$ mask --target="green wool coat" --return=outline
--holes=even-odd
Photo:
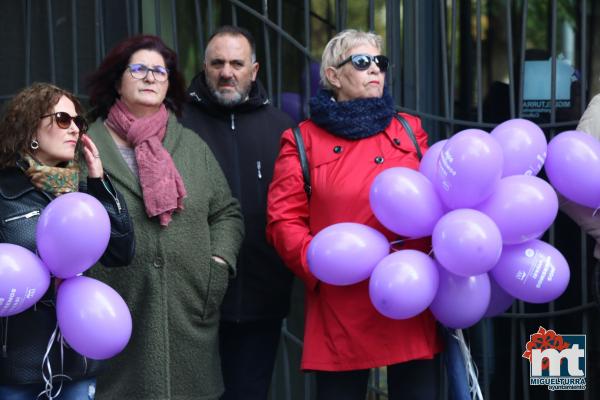
[[[167,227],[161,227],[157,217],[149,218],[146,214],[139,182],[122,157],[114,141],[100,119],[90,127],[89,134],[99,150],[105,171],[125,198],[133,222],[136,241],[136,255],[130,266],[119,268],[93,268],[88,274],[112,286],[124,299],[130,308],[133,319],[133,330],[131,339],[124,351],[109,361],[109,368],[98,377],[97,399],[132,400],[195,399],[217,399],[223,391],[218,345],[219,307],[227,287],[229,275],[234,272],[212,260],[211,255],[221,256],[231,266],[236,266],[237,253],[243,237],[243,220],[238,202],[232,197],[226,180],[216,160],[206,144],[196,134],[180,125],[171,113],[163,145],[171,156],[184,181],[187,192],[183,211],[173,214],[173,219]]]

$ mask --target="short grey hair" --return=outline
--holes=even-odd
[[[334,89],[327,79],[325,72],[329,67],[335,67],[342,62],[345,54],[353,48],[362,45],[371,45],[377,48],[381,51],[383,45],[383,41],[381,36],[373,32],[360,31],[353,29],[348,29],[338,33],[328,42],[323,52],[320,70],[320,79],[323,87],[330,90]]]
[[[215,37],[228,35],[233,37],[242,36],[247,40],[251,50],[251,62],[254,63],[256,62],[256,43],[254,38],[250,31],[242,27],[229,25],[225,25],[218,28],[211,34],[208,40],[204,53],[204,62],[206,62],[206,51],[210,43]]]

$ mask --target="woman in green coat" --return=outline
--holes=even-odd
[[[176,54],[156,36],[143,35],[126,39],[111,50],[98,69],[89,79],[90,103],[94,107],[93,116],[98,118],[88,131],[98,148],[107,172],[127,202],[134,225],[137,245],[136,255],[130,266],[113,271],[92,270],[91,274],[115,288],[129,305],[133,318],[133,333],[130,343],[122,353],[113,359],[107,372],[98,379],[97,399],[179,399],[217,399],[223,390],[218,351],[218,335],[219,307],[231,275],[235,273],[236,257],[243,235],[243,222],[238,202],[233,198],[223,174],[212,153],[198,135],[182,127],[174,116],[181,110],[184,91],[183,80],[177,68]]]

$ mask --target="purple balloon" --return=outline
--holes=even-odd
[[[556,190],[570,200],[594,209],[600,207],[600,142],[594,137],[583,132],[575,131],[566,131],[554,137],[548,145],[548,155],[545,165],[546,172],[549,180]]]
[[[285,112],[297,123],[303,120],[302,103],[302,99],[300,94],[292,92],[281,92],[281,109]]]
[[[49,287],[50,283],[50,274],[43,262],[32,252],[27,249],[17,245],[6,243],[0,243],[0,317],[6,317],[20,313],[32,306],[45,294]]]
[[[439,274],[439,286],[437,294],[430,307],[433,314],[438,321],[449,328],[458,329],[468,328],[478,322],[484,315],[488,307],[491,295],[490,282],[487,273],[479,275],[467,277],[458,276],[451,273],[442,268],[438,268]]]
[[[547,142],[543,131],[534,123],[528,120],[522,119],[511,119],[500,124],[490,132],[490,135],[496,139],[502,148],[503,152],[503,177],[514,175],[537,175],[543,166],[547,152]]]
[[[435,143],[427,150],[422,159],[419,166],[419,171],[428,178],[431,182],[435,181],[436,172],[440,153],[441,153],[443,146],[446,144],[447,140],[443,140]]]
[[[502,249],[502,239],[500,231],[491,218],[476,210],[470,209],[459,209],[450,212],[443,216],[435,226],[432,237],[432,245],[436,260],[446,269],[454,274],[462,276],[469,276],[482,274],[492,269],[499,259]]]
[[[309,66],[310,84],[309,83],[310,89],[310,93],[308,97],[315,96],[318,92],[320,85],[320,63],[313,61],[311,61]],[[301,82],[301,86],[304,90],[306,82],[306,70],[304,70],[302,74]]]
[[[100,360],[113,357],[124,349],[130,338],[132,330],[132,319],[127,305],[118,293],[109,286],[97,280],[87,277],[82,276],[69,279],[61,283],[58,290],[56,303],[57,317],[60,330],[67,343],[77,352],[92,359]]]
[[[546,181],[533,176],[516,175],[502,178],[496,191],[476,208],[490,217],[496,224],[500,230],[504,244],[519,244],[540,237],[552,224],[558,214],[558,198],[555,191]]]
[[[559,297],[567,288],[570,277],[570,271],[567,261],[559,251],[550,245],[539,240],[533,240],[525,243],[504,247],[502,254],[498,263],[490,272],[494,280],[508,293],[515,298],[532,303],[544,303],[552,301]]]
[[[491,296],[489,304],[486,312],[484,317],[493,317],[501,314],[508,310],[511,306],[514,301],[514,297],[513,297],[505,291],[496,283],[494,279],[490,277],[491,291]]]
[[[434,183],[435,187],[443,202],[451,209],[464,208],[470,208],[480,203],[492,194],[497,186],[502,174],[503,157],[502,149],[495,139],[484,131],[476,129],[469,129],[457,133],[449,139],[443,147],[439,157]]]
[[[53,200],[42,212],[38,222],[36,232],[37,248],[40,256],[52,274],[63,279],[72,277],[88,269],[98,261],[106,249],[110,238],[110,221],[106,210],[98,200],[86,193],[67,193]]]
[[[427,309],[433,300],[437,291],[439,281],[437,268],[434,261],[428,255],[416,250],[402,250],[387,256],[380,261],[372,272],[369,284],[369,291],[371,302],[380,313],[392,319],[405,319],[413,317],[421,313]]]
[[[390,247],[386,237],[378,231],[368,226],[356,223],[338,223],[325,228],[315,235],[309,245],[307,255],[307,261],[311,272],[321,281],[334,285],[351,285],[367,279],[379,261],[389,254]]]
[[[431,235],[435,225],[444,212],[443,206],[432,184],[423,174],[409,168],[395,167],[383,171],[375,177],[370,189],[370,203],[372,211],[379,221],[388,229],[400,235],[413,238],[417,238]]]

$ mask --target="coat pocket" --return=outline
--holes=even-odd
[[[205,308],[203,318],[204,320],[208,319],[217,314],[219,310],[228,286],[229,278],[229,274],[228,267],[217,262],[211,257],[207,293],[207,297],[205,303]]]

